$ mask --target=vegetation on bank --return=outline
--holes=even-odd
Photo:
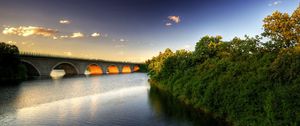
[[[264,32],[262,36],[250,37],[246,36],[242,39],[237,37],[227,42],[222,41],[222,37],[218,36],[214,37],[210,36],[206,36],[200,39],[197,43],[194,51],[180,50],[173,52],[168,48],[157,56],[146,62],[148,66],[150,78],[152,86],[156,86],[171,93],[172,95],[197,108],[200,108],[208,112],[215,113],[216,116],[225,117],[236,125],[300,125],[300,25],[300,6],[290,15],[286,13],[275,12],[264,19]],[[263,39],[268,41],[263,43]]]
[[[24,65],[22,65],[19,56],[19,52],[18,48],[14,45],[7,44],[3,42],[0,42],[0,86],[3,85],[9,85],[13,83],[14,84],[26,79],[26,69]]]
[[[147,67],[147,65],[145,64],[141,64],[140,63],[138,72],[143,72],[144,73],[148,72]]]

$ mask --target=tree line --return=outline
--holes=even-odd
[[[173,51],[168,49],[156,56],[146,62],[148,68],[151,85],[156,87],[169,93],[188,104],[214,114],[219,117],[225,117],[236,125],[300,125],[300,27],[300,6],[290,15],[276,11],[271,15],[264,18],[263,23],[264,32],[260,35],[253,37],[246,36],[243,38],[236,37],[229,41],[223,41],[221,36],[205,36],[197,42],[194,51],[180,50]]]

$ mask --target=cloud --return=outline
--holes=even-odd
[[[117,44],[113,47],[118,48],[123,48],[128,46],[128,40],[124,39],[125,38],[120,38],[117,42],[115,39],[111,40]]]
[[[16,45],[18,43],[15,41],[9,41],[6,43]]]
[[[68,38],[70,37],[66,35],[61,35],[60,37],[61,39]]]
[[[94,32],[96,33],[92,33],[91,36],[94,37],[99,37],[100,35],[100,33]]]
[[[179,16],[168,16],[168,19],[178,24],[179,22],[180,24],[181,20]]]
[[[122,38],[121,37],[120,42],[125,42],[126,40]]]
[[[85,36],[80,32],[75,32],[72,34],[73,35],[69,37],[71,38],[81,38]]]
[[[275,1],[269,4],[269,6],[276,6],[282,3],[282,1],[278,0],[276,1]]]
[[[172,26],[172,23],[169,22],[164,25],[166,26]]]
[[[58,22],[61,24],[70,24],[71,22],[71,21],[64,19],[63,19]]]
[[[50,38],[54,40],[65,39],[73,38],[77,38],[96,37],[100,37],[107,38],[108,36],[108,34],[101,34],[98,32],[91,33],[90,35],[80,32],[67,32],[67,34],[59,33],[59,31],[57,30],[41,27],[31,26],[24,26],[14,27],[3,25],[3,28],[2,33],[5,35],[16,35],[25,37],[32,36],[39,36],[46,37]],[[124,42],[129,41],[124,39],[119,39],[119,41]]]
[[[22,26],[18,27],[9,27],[3,28],[5,29],[1,32],[6,35],[11,34],[21,36],[27,37],[28,36],[32,36],[34,35],[48,37],[52,37],[57,33],[59,32],[56,30],[46,28],[42,27],[28,26]]]

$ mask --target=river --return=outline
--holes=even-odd
[[[110,126],[167,126],[218,125],[225,125],[221,122],[208,115],[193,111],[172,98],[163,94],[149,86],[147,74],[141,73],[134,73],[132,74],[104,75],[100,76],[86,76],[57,79],[46,79],[26,81],[17,86],[0,88],[0,125],[23,126],[47,125],[51,126],[62,125],[82,125],[93,126],[97,125]]]

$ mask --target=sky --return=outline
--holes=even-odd
[[[223,40],[230,40],[235,37],[242,37],[246,35],[252,36],[259,35],[262,31],[263,18],[277,10],[283,12],[292,13],[299,5],[300,0],[195,0],[0,0],[0,41],[17,45],[22,52],[29,52],[81,58],[101,59],[108,60],[119,61],[142,62],[158,54],[166,48],[171,48],[172,50],[181,49],[193,50],[196,43],[202,37],[206,35],[214,36],[219,35],[223,36]]]

